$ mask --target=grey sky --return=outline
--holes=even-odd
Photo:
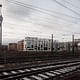
[[[50,38],[50,36],[53,32],[54,36],[54,39],[57,39],[61,41],[64,37],[66,41],[67,40],[71,40],[71,35],[77,32],[78,33],[80,32],[80,2],[79,0],[56,0],[57,1],[71,9],[73,10],[71,11],[68,9],[64,7],[63,7],[57,3],[56,4],[55,0],[14,0],[9,0],[11,2],[7,2],[9,1],[7,0],[3,0],[3,4],[2,13],[4,18],[3,23],[3,44],[11,42],[17,42],[15,41],[23,39],[27,36],[30,36]],[[16,5],[15,1],[18,1],[22,3],[22,4],[17,3]],[[63,34],[67,34],[67,36],[62,36]],[[80,38],[79,35],[77,35],[76,38]],[[36,5],[36,9],[34,10],[30,8],[35,8]],[[45,11],[43,10],[46,9]]]

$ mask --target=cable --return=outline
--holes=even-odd
[[[64,19],[66,18],[60,18],[63,20],[76,24],[77,24],[79,23],[75,23],[75,21]],[[42,17],[40,16],[38,16],[39,20],[40,19],[45,19],[49,21],[52,21],[51,19]],[[36,17],[38,17],[36,16],[34,16]],[[57,24],[59,24],[58,22]],[[70,24],[69,22],[68,24]],[[7,13],[8,13],[8,12],[7,11]],[[33,13],[32,12],[32,14],[33,14]],[[31,20],[32,20],[32,19],[31,18]],[[47,22],[47,21],[46,20],[46,22]],[[49,23],[50,23],[51,22],[49,22]],[[64,24],[65,24],[65,23],[64,22]]]
[[[80,8],[76,6],[67,0],[68,1],[64,0],[65,2],[71,5],[76,8],[80,9]]]
[[[37,25],[45,26],[49,26],[50,25],[40,24],[37,23]],[[20,24],[16,24],[8,22],[9,24],[18,25]],[[32,23],[34,22],[29,22]],[[22,26],[24,26],[23,24]],[[32,20],[32,19],[31,18],[31,20]],[[64,27],[65,27],[65,26],[64,25]],[[66,25],[66,27],[67,27],[67,26]]]
[[[26,4],[15,0],[15,2],[25,5],[26,5],[33,8],[45,11],[52,13],[54,13],[60,15],[69,17],[77,19],[80,19],[80,18],[78,18],[65,14],[53,11],[39,7],[29,4]],[[8,0],[8,1],[9,1],[10,0]]]
[[[80,16],[80,13],[78,13],[72,9],[68,7],[56,0],[54,0],[56,3],[65,8],[74,13],[75,13],[75,14]]]
[[[76,34],[80,34],[76,32],[72,32],[67,30],[66,32],[68,32],[74,34],[72,33]],[[18,25],[20,24],[16,24],[8,22],[9,24]],[[47,26],[48,25],[38,24],[37,25]],[[23,25],[22,24],[22,26],[23,26]],[[12,27],[11,26],[11,28],[12,28]],[[28,29],[28,31],[29,31],[29,30]],[[61,32],[62,32],[62,31],[61,30]]]
[[[13,3],[24,7],[27,8],[38,11],[41,13],[47,14],[47,15],[55,17],[60,19],[64,19],[58,16],[56,16],[52,14],[47,13],[38,9],[27,6],[24,5],[19,3],[11,2],[10,0],[10,3]],[[76,18],[76,19],[80,19],[80,18]],[[8,0],[8,2],[9,2],[9,1]]]
[[[19,33],[19,35],[26,35],[26,34]],[[65,31],[71,33],[70,31]],[[13,33],[9,33],[9,34],[13,34]],[[15,33],[17,36],[18,34]],[[74,33],[74,34],[76,34]],[[62,31],[61,31],[62,32]],[[73,33],[73,32],[72,33]],[[79,33],[78,34],[79,34]]]
[[[12,25],[16,25],[18,24],[14,24]],[[69,32],[71,31],[66,31]],[[72,31],[71,33],[73,33]],[[12,23],[11,22],[11,24],[12,24]],[[42,24],[41,23],[41,25],[42,25]],[[11,28],[12,28],[12,27],[11,26]],[[62,31],[61,30],[61,32],[62,32]]]
[[[39,25],[43,26],[47,26],[49,25],[40,24],[36,24]],[[16,25],[16,24],[11,23],[11,24]],[[9,24],[10,24],[10,23],[9,22]],[[22,30],[22,29],[21,28],[21,30]],[[58,29],[57,28],[57,30],[58,30]],[[61,30],[61,32],[62,32],[62,31]]]

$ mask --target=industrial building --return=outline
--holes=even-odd
[[[0,3],[0,47],[2,44],[2,20],[3,20],[1,12],[2,5]]]

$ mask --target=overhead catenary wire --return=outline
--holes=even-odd
[[[27,21],[33,24],[44,26],[51,26],[49,25],[45,24],[47,25],[39,23],[35,23],[31,21]],[[18,24],[7,22],[14,25],[20,25]],[[21,26],[25,26],[27,25],[22,25],[21,23]],[[54,24],[52,25],[56,24],[58,24],[53,22]],[[68,27],[66,26],[65,26],[63,27]],[[49,23],[48,21],[47,23]],[[15,17],[15,16],[14,15],[14,17]],[[32,19],[31,18],[31,20],[32,20]],[[34,20],[34,19],[33,18],[33,20]],[[60,26],[60,25],[59,24],[59,26]],[[68,30],[68,32],[69,32],[69,31]],[[76,33],[76,32],[75,31],[75,33]]]
[[[80,24],[78,23],[77,23],[74,21],[63,18],[58,18],[59,21],[59,19],[62,20],[60,19],[67,21],[69,25],[70,24]],[[52,19],[46,17],[38,16],[40,15],[36,16],[38,15],[34,16],[40,18],[38,19],[43,19],[48,20],[46,22],[51,21],[52,23]],[[32,19],[31,17],[31,20],[36,20],[34,18]],[[56,23],[58,24],[62,24],[64,22],[61,23]],[[33,16],[35,13],[32,13]],[[9,12],[4,12],[7,13]],[[5,9],[7,9],[6,7]],[[9,16],[10,16],[10,15],[9,14]],[[14,17],[15,17],[15,16],[14,15]],[[79,20],[79,19],[78,18],[78,20]],[[49,22],[49,23],[50,23],[51,22]],[[53,23],[54,23],[54,22],[53,21]],[[65,24],[66,23],[64,23],[64,24]]]
[[[42,11],[42,8],[40,9],[29,6],[26,6],[28,5],[20,2],[12,1],[7,0],[9,1],[8,2],[16,4],[20,6],[22,6],[26,8],[27,8],[38,11],[38,12],[46,14],[50,16],[51,16],[55,17],[59,19],[64,19],[62,17],[51,14],[48,12],[44,11],[44,8]],[[77,18],[75,16],[74,19],[78,19],[79,21],[80,18]],[[69,15],[69,17],[70,17],[70,16]],[[73,23],[74,23],[74,22],[73,21]],[[72,17],[72,18],[73,18],[73,17]]]
[[[65,0],[63,1],[74,7],[78,9],[80,9],[80,7],[77,6],[71,3],[70,0],[68,1],[69,0]]]
[[[18,1],[17,0],[17,2],[18,2]]]
[[[13,24],[16,25],[18,24]],[[41,25],[43,24],[38,24]],[[70,32],[69,30],[68,32]],[[71,33],[73,33],[72,31]],[[76,33],[75,31],[74,33]],[[23,26],[23,25],[22,24],[22,26]]]
[[[60,2],[56,0],[51,0],[54,1],[61,6],[65,8],[79,16],[80,16],[80,13],[77,12],[67,6],[66,6]]]
[[[66,32],[74,34],[78,34],[80,33],[68,31],[66,29],[65,33]],[[9,24],[18,25],[20,24],[9,23],[8,21]],[[61,30],[60,34],[62,32]],[[43,24],[38,24],[41,25]],[[23,25],[22,24],[22,26],[23,26]],[[11,28],[12,28],[12,27],[11,26]]]
[[[36,6],[35,6],[31,4],[23,3],[15,0],[14,2],[16,2],[30,7],[41,10],[46,11],[50,13],[54,13],[59,15],[62,16],[60,15],[68,17],[71,18],[69,17],[76,19],[80,19],[80,18],[69,15],[63,13],[57,12],[50,10],[46,9]],[[8,0],[8,1],[9,1],[10,0]]]
[[[45,27],[49,25],[37,24],[38,25],[45,26]],[[8,21],[9,24],[18,25],[19,27],[19,24],[9,23]],[[64,31],[66,32],[73,33],[67,30]],[[55,29],[57,31],[60,29]],[[21,31],[23,29],[22,27]],[[26,27],[25,30],[26,32]],[[60,33],[62,32],[61,30]],[[23,24],[22,26],[24,26]],[[12,28],[12,27],[11,26],[11,28]],[[20,28],[19,29],[20,31]]]
[[[39,23],[39,25],[40,25],[40,24]]]

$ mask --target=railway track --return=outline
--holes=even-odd
[[[42,65],[38,65],[30,67],[25,66],[25,67],[15,69],[5,70],[0,71],[0,80],[58,80],[64,77],[66,77],[72,74],[77,72],[80,67],[80,61],[76,60],[71,60],[73,61],[65,61],[53,63],[49,63]]]

